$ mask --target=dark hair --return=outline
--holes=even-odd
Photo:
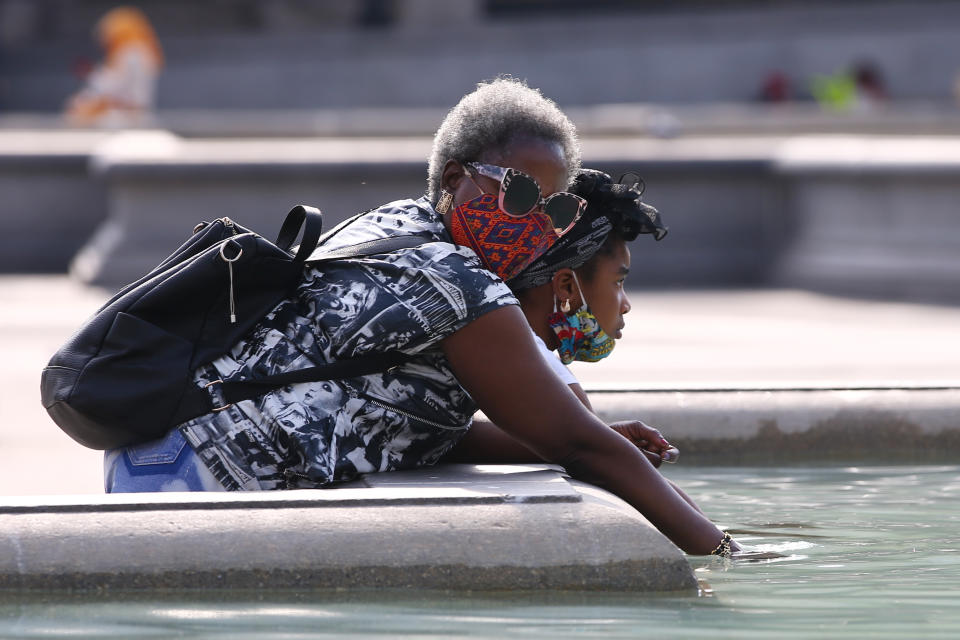
[[[574,181],[570,190],[588,201],[587,216],[591,218],[603,216],[610,220],[612,228],[597,252],[585,263],[579,269],[581,275],[589,280],[593,277],[596,266],[596,257],[600,255],[611,255],[619,241],[632,242],[640,233],[653,233],[658,241],[666,235],[668,229],[662,225],[659,214],[655,208],[641,201],[642,190],[632,183],[624,180],[624,176],[616,183],[608,173],[590,169],[581,169]]]
[[[579,269],[600,251],[608,254],[612,252],[618,239],[632,241],[639,233],[653,233],[659,240],[666,232],[656,209],[639,201],[643,191],[636,188],[632,181],[615,182],[607,173],[582,168],[575,177],[570,190],[587,200],[587,209],[577,222],[539,257],[507,282],[515,292],[540,286],[550,281],[556,272],[564,268]],[[592,274],[588,266],[586,272]]]

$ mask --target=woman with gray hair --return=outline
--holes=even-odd
[[[256,490],[330,486],[366,473],[414,468],[437,463],[470,429],[474,412],[480,407],[497,425],[544,459],[565,466],[573,476],[603,486],[627,500],[687,552],[704,554],[729,548],[722,531],[676,496],[634,445],[605,426],[584,407],[540,357],[516,298],[505,284],[572,228],[587,204],[581,197],[563,191],[580,167],[575,128],[555,104],[518,80],[503,78],[480,85],[451,110],[435,136],[426,197],[392,202],[355,218],[326,237],[323,250],[333,250],[377,238],[414,235],[419,245],[362,258],[341,260],[307,268],[295,293],[275,308],[227,354],[193,372],[197,386],[209,388],[218,411],[185,422],[160,441],[106,453],[107,491],[208,490]],[[403,353],[407,360],[383,372],[330,381],[298,383],[228,406],[221,404],[215,381],[255,378],[376,353]]]

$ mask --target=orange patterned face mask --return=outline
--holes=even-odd
[[[511,216],[500,209],[496,195],[484,194],[459,206],[451,213],[450,230],[456,244],[468,247],[476,253],[485,267],[506,281],[543,254],[558,238],[550,218],[545,214],[533,212],[521,217]]]

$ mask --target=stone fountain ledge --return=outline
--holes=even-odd
[[[445,465],[424,470],[371,475],[342,488],[249,494],[186,493],[7,498],[0,505],[0,589],[75,591],[114,589],[254,588],[341,589],[396,588],[467,590],[549,589],[696,592],[696,580],[684,554],[623,501],[607,492],[569,479],[551,466]]]
[[[698,464],[859,463],[957,463],[960,459],[960,380],[938,383],[855,385],[827,385],[733,386],[714,385],[636,389],[609,387],[587,389],[595,411],[607,422],[637,419],[658,427],[670,441],[681,449],[681,461]]]

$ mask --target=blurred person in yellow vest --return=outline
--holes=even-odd
[[[146,123],[153,108],[158,75],[164,63],[163,52],[154,30],[146,16],[138,8],[123,6],[108,11],[96,24],[94,33],[105,52],[105,59],[88,76],[84,87],[68,100],[64,114],[70,123],[83,126],[94,125],[112,127],[134,126]]]

